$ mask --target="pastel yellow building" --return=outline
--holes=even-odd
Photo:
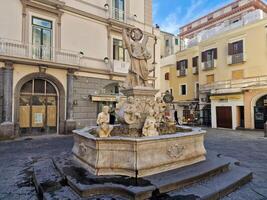
[[[156,70],[151,76],[151,81],[158,89],[160,84],[154,76],[159,76],[160,71],[156,63],[159,63],[160,53],[160,43],[156,43],[156,38],[160,36],[160,31],[152,25],[152,0],[81,0],[77,1],[69,0],[13,0],[11,1],[0,1],[0,129],[0,136],[8,137],[21,136],[26,134],[69,133],[75,127],[81,128],[86,126],[95,124],[97,114],[103,105],[115,106],[116,98],[119,94],[119,85],[124,82],[130,63],[122,41],[122,29],[127,28],[139,27],[149,37],[148,48],[153,56],[148,64],[154,63]]]
[[[172,91],[176,104],[180,104],[183,114],[178,116],[185,118],[190,114],[199,111],[198,117],[200,122],[205,125],[210,125],[214,128],[229,128],[234,129],[238,128],[257,129],[262,129],[267,119],[267,71],[266,67],[267,59],[267,40],[266,36],[267,32],[266,5],[261,0],[251,1],[237,0],[230,4],[207,15],[192,23],[181,28],[180,36],[186,41],[186,48],[176,54],[176,67],[172,66],[170,69],[170,75],[169,86]],[[196,95],[196,86],[197,82],[199,89],[199,95]],[[197,68],[198,74],[193,75]],[[188,107],[184,104],[188,101]],[[194,103],[197,104],[194,108]]]

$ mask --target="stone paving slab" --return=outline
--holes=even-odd
[[[50,136],[32,137],[26,137],[17,139],[13,141],[0,142],[0,199],[6,200],[21,199],[37,200],[36,194],[31,175],[33,163],[40,158],[51,157],[51,155],[57,155],[62,152],[70,153],[73,145],[72,136],[62,136],[48,135]],[[263,136],[263,132],[257,131],[239,131],[215,129],[207,129],[205,144],[207,150],[216,151],[223,155],[233,157],[241,161],[241,166],[247,167],[253,171],[253,181],[240,189],[224,198],[223,200],[267,200],[267,158],[266,154],[267,150],[267,140]],[[183,196],[179,199],[185,200]],[[164,200],[168,199],[167,196]]]

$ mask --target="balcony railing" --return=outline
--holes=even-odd
[[[203,70],[210,70],[214,68],[215,66],[215,60],[210,60],[208,61],[207,61],[203,63],[204,65]]]
[[[192,70],[193,68],[193,74],[198,74],[199,72],[199,67],[197,66],[193,66]]]
[[[116,20],[124,22],[125,20],[125,11],[117,8],[112,8],[112,18]]]
[[[80,54],[76,52],[69,51],[46,46],[29,44],[24,44],[18,41],[9,40],[5,39],[0,39],[0,55],[5,56],[9,56],[22,58],[26,58],[38,60],[49,61],[64,64],[80,65]]]
[[[258,87],[267,85],[267,76],[259,76],[261,77],[244,78],[246,79],[234,80],[220,81],[210,84],[200,85],[200,91],[207,91],[216,90],[233,89],[237,89],[241,90],[246,88],[258,86]]]
[[[236,64],[241,63],[244,61],[244,54],[242,53],[238,53],[240,54],[235,54],[231,56],[232,58],[232,64]]]
[[[114,60],[113,63],[113,71],[119,73],[128,73],[130,65],[130,63],[128,62],[118,60]]]

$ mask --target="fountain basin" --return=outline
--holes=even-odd
[[[99,175],[124,175],[132,177],[142,177],[151,175],[170,170],[179,168],[197,163],[206,160],[206,151],[204,145],[204,137],[205,131],[198,128],[194,128],[189,132],[180,132],[175,134],[155,136],[156,137],[122,137],[118,136],[106,138],[99,138],[90,133],[93,127],[73,131],[74,135],[74,145],[72,151],[74,155],[92,174]]]

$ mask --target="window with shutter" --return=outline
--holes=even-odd
[[[228,55],[233,55],[234,50],[233,49],[233,45],[234,44],[230,43],[228,45]]]
[[[197,56],[193,58],[192,61],[193,65],[192,63],[193,70],[193,74],[198,74],[198,68],[199,68],[198,64],[199,66],[198,61],[198,56]]]
[[[188,60],[183,60],[182,62],[181,60],[180,70],[180,74],[178,75],[182,76],[185,76],[186,75],[187,61]]]
[[[179,70],[180,70],[180,62],[178,60],[176,63],[176,69]]]
[[[196,67],[198,67],[198,56],[197,56],[193,58],[192,61],[193,65],[191,66]]]
[[[215,61],[217,58],[217,48],[213,48],[215,49],[211,49],[204,52],[202,52],[202,61],[204,64],[204,69],[206,70],[211,69],[215,67]]]
[[[202,53],[201,60],[202,62],[206,62],[207,60],[207,51],[203,52]]]
[[[241,41],[238,41],[231,43],[228,44],[228,55],[231,56],[231,64],[235,64],[240,63],[244,61],[243,44],[243,40],[239,40]]]
[[[217,48],[215,48],[211,51],[213,51],[213,59],[217,59]]]

